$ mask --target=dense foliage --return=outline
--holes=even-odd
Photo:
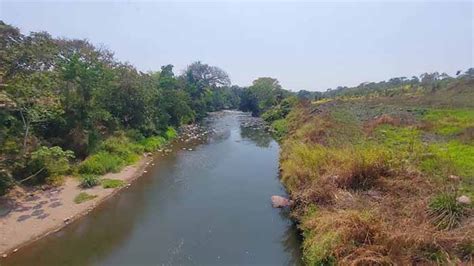
[[[38,183],[52,177],[67,174],[70,170],[68,162],[74,158],[81,160],[89,156],[79,167],[80,172],[86,174],[101,174],[133,160],[138,152],[155,150],[176,133],[169,129],[204,118],[206,112],[229,108],[238,108],[241,88],[231,87],[228,75],[220,68],[197,62],[190,64],[179,77],[174,74],[172,65],[162,66],[161,71],[145,73],[139,71],[129,64],[116,61],[110,51],[96,47],[84,40],[57,39],[44,32],[35,32],[25,35],[15,28],[0,21],[0,144],[2,148],[0,152],[0,193],[16,182]],[[119,151],[109,149],[125,145]],[[127,133],[118,137],[117,133],[122,131]]]

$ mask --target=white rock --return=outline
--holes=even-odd
[[[281,208],[286,207],[291,205],[291,201],[286,198],[279,196],[275,195],[271,197],[272,205],[275,208]]]
[[[459,203],[467,205],[471,204],[471,200],[468,196],[464,195],[463,195],[459,197],[458,196],[457,200]]]
[[[459,181],[461,178],[458,176],[454,175],[450,175],[448,178],[453,181]]]

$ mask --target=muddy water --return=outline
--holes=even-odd
[[[285,193],[278,179],[278,144],[261,129],[243,127],[250,117],[240,112],[225,112],[210,117],[206,125],[215,132],[205,140],[195,143],[184,142],[175,144],[172,152],[164,156],[159,155],[152,166],[147,169],[148,173],[139,179],[129,188],[118,194],[83,218],[60,231],[22,249],[0,264],[5,265],[193,265],[252,264],[285,265],[300,264],[300,241],[295,228],[284,211],[271,208],[270,195]]]

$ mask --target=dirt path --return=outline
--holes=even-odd
[[[68,178],[63,186],[47,190],[38,190],[27,193],[21,193],[9,204],[12,204],[12,209],[7,215],[0,217],[0,255],[4,257],[10,253],[27,244],[58,230],[59,230],[74,220],[86,214],[103,201],[117,192],[121,188],[111,189],[105,189],[100,186],[88,189],[83,189],[79,187],[79,181],[73,178]],[[141,175],[146,167],[152,159],[150,158],[144,158],[134,165],[125,167],[120,173],[110,173],[103,176],[105,178],[119,179],[123,180],[128,184]],[[78,204],[74,203],[74,198],[82,191],[98,196],[94,199]]]

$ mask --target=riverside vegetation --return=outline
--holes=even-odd
[[[349,264],[353,265],[418,264],[471,264],[474,251],[474,221],[471,201],[474,195],[474,73],[471,68],[466,73],[454,78],[433,73],[422,76],[421,80],[400,78],[378,83],[365,83],[353,88],[341,88],[318,95],[316,100],[300,103],[283,115],[270,119],[282,106],[278,106],[263,115],[272,125],[276,136],[281,138],[282,145],[280,159],[281,179],[295,203],[292,212],[304,236],[303,251],[305,263],[312,265]]]
[[[228,108],[237,108],[239,103],[239,88],[230,86],[229,76],[221,69],[198,62],[190,64],[179,77],[174,74],[172,65],[162,66],[161,71],[142,73],[127,63],[117,62],[110,51],[96,47],[84,40],[53,39],[47,32],[34,32],[24,36],[17,28],[0,21],[0,147],[0,196],[16,185],[30,186],[41,185],[62,185],[65,176],[75,176],[80,178],[83,187],[90,187],[102,183],[104,187],[114,187],[120,185],[110,181],[100,180],[99,176],[109,172],[117,172],[125,166],[137,161],[142,153],[155,151],[177,136],[176,129],[182,125],[192,123],[203,118],[207,112]]]
[[[96,47],[84,40],[57,39],[44,32],[23,35],[14,27],[0,21],[0,193],[5,194],[16,186],[61,185],[66,175],[78,177],[85,188],[101,185],[105,188],[115,188],[125,184],[119,180],[101,179],[102,174],[119,171],[125,166],[136,162],[143,153],[157,150],[177,136],[180,126],[199,121],[210,111],[225,109],[239,109],[262,117],[281,144],[280,164],[281,180],[293,200],[292,215],[304,235],[303,254],[305,262],[310,265],[339,264],[368,264],[453,263],[472,262],[474,225],[471,200],[474,195],[474,68],[454,77],[437,73],[425,73],[419,78],[396,78],[376,83],[365,83],[352,88],[342,87],[324,92],[301,91],[294,93],[282,88],[276,79],[267,77],[256,79],[251,86],[243,88],[231,85],[228,75],[219,68],[196,62],[188,66],[181,75],[174,75],[172,65],[163,66],[160,71],[143,73],[126,63],[118,62],[110,51]],[[94,195],[80,193],[74,200],[78,203],[92,199]]]

